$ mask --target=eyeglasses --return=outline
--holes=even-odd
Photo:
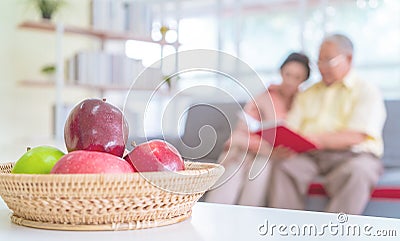
[[[335,57],[329,60],[321,61],[323,60],[318,60],[317,64],[321,67],[331,67],[331,68],[335,67],[340,64],[339,63],[345,59],[345,56],[342,54],[340,54]]]

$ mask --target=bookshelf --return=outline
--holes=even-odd
[[[54,33],[58,36],[57,39],[59,42],[64,34],[71,34],[81,36],[91,37],[101,41],[101,51],[107,52],[104,49],[104,42],[110,40],[121,40],[119,41],[134,40],[155,43],[161,45],[168,45],[173,46],[176,50],[181,45],[177,42],[173,43],[169,43],[164,40],[154,41],[150,38],[136,36],[128,32],[123,32],[99,30],[94,29],[91,27],[82,27],[67,25],[62,25],[62,29],[60,33],[57,33],[57,28],[61,24],[56,24],[46,20],[40,21],[25,21],[19,24],[18,27],[25,30],[41,31]],[[90,84],[91,83],[63,83],[68,86],[79,86],[90,89],[99,90],[102,94],[108,90],[125,90],[129,89],[129,86],[117,86],[110,84],[101,84],[97,85],[96,83]],[[47,87],[55,87],[54,83],[42,81],[30,80],[24,80],[19,82],[19,85],[23,86],[34,87],[40,86]],[[60,46],[56,46],[56,51],[62,51],[62,43]],[[59,61],[63,62],[65,60],[61,59]],[[64,68],[56,68],[60,70]],[[63,78],[63,82],[64,82],[64,75]]]

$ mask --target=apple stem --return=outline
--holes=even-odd
[[[131,146],[135,148],[137,145],[135,141],[132,141],[131,144]]]
[[[103,98],[102,101],[105,102],[106,102],[106,98]]]
[[[28,146],[26,149],[27,152],[31,150],[31,147]]]

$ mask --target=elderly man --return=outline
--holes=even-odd
[[[310,182],[316,177],[320,175],[324,176],[324,187],[330,199],[325,211],[332,212],[343,212],[351,214],[361,214],[369,199],[371,190],[376,184],[383,169],[379,158],[383,152],[382,130],[386,117],[386,113],[383,100],[378,90],[370,84],[359,79],[352,70],[353,45],[350,39],[343,35],[336,34],[325,37],[321,45],[318,63],[318,67],[322,76],[322,80],[298,95],[288,117],[288,125],[307,137],[319,146],[319,150],[307,153],[293,155],[287,159],[274,163],[272,175],[269,205],[273,207],[295,209],[305,209],[305,199]]]

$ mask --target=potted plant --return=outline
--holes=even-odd
[[[55,12],[59,10],[65,2],[64,0],[31,0],[35,7],[36,8],[39,10],[43,19],[50,20]]]
[[[174,88],[175,84],[174,86],[172,82],[173,80],[177,81],[181,78],[177,75],[173,75],[171,76],[165,76],[163,77],[163,81],[167,84],[168,90],[170,91]]]
[[[48,64],[50,65],[46,65],[41,68],[41,73],[46,76],[47,76],[47,77],[49,81],[53,81],[54,80],[54,76],[56,72],[56,66],[53,64]]]

